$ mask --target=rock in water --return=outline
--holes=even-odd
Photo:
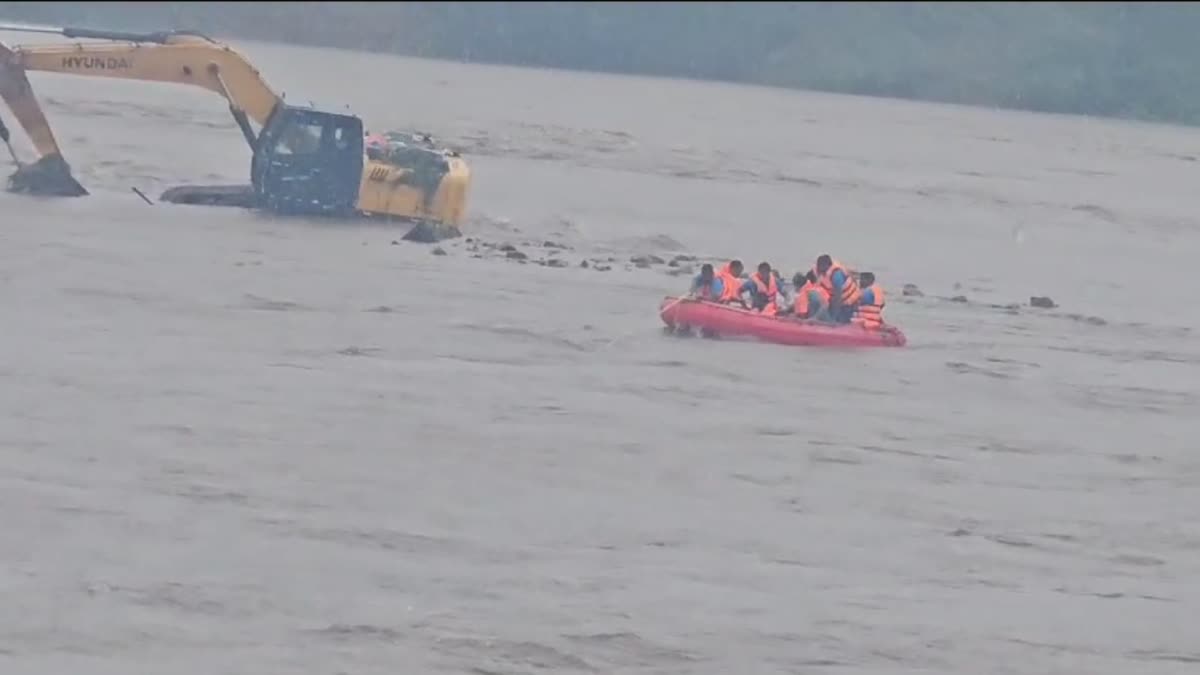
[[[640,268],[645,268],[657,264],[663,264],[665,261],[661,258],[655,255],[639,255],[630,258],[630,262]]]
[[[406,234],[401,238],[405,241],[421,243],[436,243],[444,240],[463,236],[461,231],[457,226],[431,221],[420,221]]]

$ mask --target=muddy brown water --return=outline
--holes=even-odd
[[[468,236],[528,253],[526,265],[449,242],[442,257],[383,226],[281,220],[236,210],[144,204],[130,188],[155,196],[178,182],[236,182],[247,175],[249,153],[218,97],[180,87],[33,75],[72,166],[93,196],[58,202],[0,193],[0,296],[7,311],[0,362],[0,505],[7,518],[0,558],[0,664],[10,673],[1027,673],[1181,674],[1198,668],[1200,424],[1200,310],[1188,300],[1199,253],[1196,130],[702,83],[429,62],[343,52],[241,44],[287,98],[350,104],[373,128],[419,128],[463,149],[475,169]],[[625,264],[632,255],[736,256],[798,270],[824,251],[876,274],[894,292],[887,314],[910,338],[906,350],[822,351],[663,337],[656,307],[688,279]],[[560,245],[565,268],[541,267],[546,240]],[[1058,309],[1028,308],[1030,295],[1050,295]],[[926,298],[900,298],[903,283],[919,284]],[[613,257],[608,273],[578,262]]]

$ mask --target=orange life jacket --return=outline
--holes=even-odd
[[[809,295],[810,291],[817,291],[822,298],[822,300],[827,306],[829,299],[829,294],[824,288],[811,282],[806,280],[804,285],[797,289],[795,299],[794,314],[800,317],[807,316],[811,309],[809,302],[810,300]]]
[[[769,279],[768,283],[764,283],[761,279],[759,274],[755,273],[751,277],[755,284],[759,294],[765,296],[767,301],[761,312],[765,314],[774,315],[777,311],[776,301],[778,296],[778,289],[774,273],[768,275]]]
[[[759,274],[755,273],[752,277],[760,293],[768,297],[768,299],[773,301],[777,296],[778,290],[774,274],[769,275],[769,283],[764,284]]]
[[[884,291],[879,284],[875,283],[866,290],[872,290],[872,303],[861,303],[856,307],[855,314],[852,320],[867,330],[877,330],[883,326],[882,311],[885,305]]]
[[[847,269],[839,262],[835,260],[823,275],[818,275],[815,266],[812,271],[817,277],[819,284],[831,298],[835,290],[832,283],[832,276],[834,272],[839,270],[843,272],[845,280],[841,293],[841,301],[844,306],[854,306],[859,300],[861,293],[859,286]]]
[[[723,281],[723,291],[719,301],[722,302],[731,302],[738,299],[740,286],[743,284],[742,280],[733,274],[730,270],[730,264],[726,263],[715,275]]]

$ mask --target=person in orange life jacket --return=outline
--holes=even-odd
[[[829,323],[828,308],[828,295],[817,282],[815,273],[810,270],[807,274],[796,273],[793,278],[793,284],[796,290],[793,312],[796,317],[802,319],[810,319]]]
[[[744,282],[742,275],[744,271],[743,263],[739,260],[734,259],[722,267],[717,273],[723,284],[723,292],[718,301],[724,303],[739,303],[744,304],[741,299],[740,289]]]
[[[814,271],[818,283],[829,295],[829,314],[835,323],[849,323],[853,316],[860,294],[859,286],[843,265],[832,259],[827,253],[817,257],[816,266]]]
[[[883,288],[875,282],[875,274],[868,272],[863,272],[860,276],[861,297],[856,309],[853,321],[868,330],[877,330],[883,326],[882,312],[885,305],[885,296]]]
[[[790,311],[793,300],[788,293],[794,289],[791,289],[788,282],[783,278],[778,269],[772,269],[771,275],[773,275],[777,290],[775,305],[777,314],[786,307],[786,311]]]
[[[789,280],[783,279],[779,273],[778,268],[772,271],[776,279],[778,291],[778,296],[776,302],[777,315],[790,315],[793,311],[796,301],[795,295],[796,289],[794,283],[795,279]]]
[[[775,275],[768,262],[761,262],[756,273],[742,283],[738,291],[738,296],[749,293],[751,297],[750,308],[768,315],[773,315],[777,313],[778,286]]]
[[[725,286],[723,279],[715,274],[713,266],[706,263],[702,267],[699,275],[694,278],[689,293],[689,298],[716,302],[720,301],[725,294],[724,290]]]

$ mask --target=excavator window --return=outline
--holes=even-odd
[[[340,126],[334,129],[334,143],[335,149],[339,152],[343,152],[351,148],[350,131],[344,127]]]
[[[319,123],[289,125],[275,144],[274,153],[284,155],[300,155],[313,154],[319,151],[323,129],[323,125]]]

